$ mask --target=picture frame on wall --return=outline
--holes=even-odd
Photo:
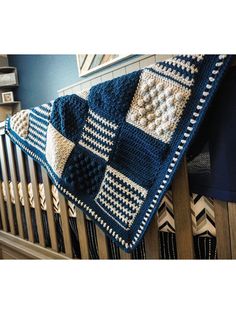
[[[85,76],[99,70],[118,62],[126,58],[130,57],[130,55],[109,54],[78,54],[77,56],[77,60],[79,75],[80,77]]]
[[[2,93],[2,102],[5,103],[9,103],[14,102],[14,96],[13,92],[9,91],[10,92],[6,92]]]

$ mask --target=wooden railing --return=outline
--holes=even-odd
[[[59,201],[61,210],[60,215],[65,251],[64,253],[58,252],[58,241],[56,233],[56,228],[51,187],[51,183],[45,169],[41,168],[43,184],[46,196],[46,209],[51,246],[46,248],[39,194],[35,160],[27,156],[16,146],[16,155],[13,155],[14,144],[10,140],[5,134],[3,122],[0,125],[0,162],[4,185],[5,186],[6,202],[4,199],[2,190],[0,187],[0,213],[2,224],[2,230],[0,230],[0,259],[4,254],[9,258],[63,258],[61,259],[73,258],[72,240],[70,232],[68,203],[62,194],[59,194]],[[193,236],[186,160],[184,159],[173,181],[172,186],[173,201],[176,236],[177,255],[178,259],[195,259],[194,253]],[[216,224],[217,250],[217,255],[219,259],[227,259],[236,258],[236,204],[219,201],[215,200],[214,205]],[[160,243],[157,219],[154,218],[145,235],[144,239],[146,259],[160,259]],[[76,222],[78,233],[81,259],[89,259],[89,247],[88,232],[86,222],[86,216],[78,209],[76,212]],[[38,239],[38,244],[35,243],[32,221],[26,174],[25,164],[28,163],[35,207],[35,218],[37,227]],[[110,255],[108,245],[108,240],[102,231],[96,226],[96,233],[99,259],[109,259]],[[21,212],[22,208],[18,188],[18,183],[16,169],[19,169],[19,175],[22,186],[24,206],[25,218],[28,236],[24,235],[22,217]],[[13,206],[10,193],[8,172],[10,173],[14,194],[15,218],[14,220]],[[131,259],[132,255],[119,250],[120,255],[120,259]],[[7,162],[9,166],[8,170]]]

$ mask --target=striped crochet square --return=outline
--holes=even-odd
[[[27,140],[29,144],[30,144],[43,153],[45,153],[46,145],[47,131],[52,107],[52,103],[48,103],[50,104],[44,104],[40,106],[36,107],[30,111],[29,118],[29,127]]]
[[[105,160],[108,161],[111,152],[118,127],[118,125],[111,121],[103,117],[91,110],[89,110],[87,119],[82,132],[81,137],[79,144]]]
[[[140,186],[118,171],[110,166],[107,166],[104,178],[99,191],[95,199],[96,203],[109,215],[121,226],[126,230],[130,228],[137,214],[138,214],[147,194],[147,190]]]

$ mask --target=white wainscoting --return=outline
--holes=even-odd
[[[127,74],[145,67],[159,61],[164,60],[174,55],[169,55],[143,55],[137,56],[119,63],[110,67],[102,69],[101,70],[86,77],[80,79],[78,83],[68,86],[58,91],[58,95],[61,96],[73,94],[77,94],[84,90],[86,90],[95,85],[101,82],[103,82],[122,75]]]

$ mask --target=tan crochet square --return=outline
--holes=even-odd
[[[48,126],[47,136],[46,153],[46,158],[48,162],[54,171],[58,176],[59,177],[61,177],[65,165],[75,145],[73,142],[66,138],[60,133],[50,124]]]
[[[29,114],[28,110],[22,110],[14,115],[11,119],[11,127],[19,136],[23,138],[27,138],[29,126]]]
[[[169,142],[183,113],[186,104],[191,92],[191,90],[176,82],[145,69],[142,74],[131,104],[130,108],[126,117],[127,122],[142,130],[152,136],[166,143]]]

